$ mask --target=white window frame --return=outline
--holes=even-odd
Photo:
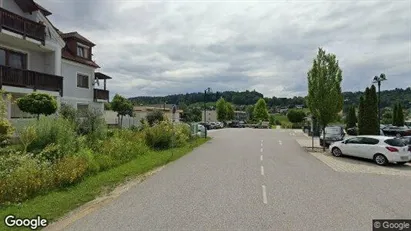
[[[76,86],[78,89],[90,89],[91,85],[90,87],[91,84],[90,83],[90,74],[83,73],[79,72],[76,72]],[[87,88],[85,87],[79,87],[78,84],[78,75],[80,75],[87,76],[88,78],[88,86]]]
[[[90,54],[89,50],[90,52],[90,47],[80,43],[77,43],[77,56],[81,56],[80,57],[88,59],[90,55],[89,52]],[[81,48],[82,48],[82,50],[83,56],[79,55],[78,49]]]

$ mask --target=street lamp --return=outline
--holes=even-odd
[[[206,123],[206,111],[207,113],[206,106],[206,94],[211,92],[211,88],[209,86],[208,88],[204,90],[204,123]],[[205,130],[205,138],[207,138],[207,128],[208,127],[204,126]]]
[[[378,85],[378,119],[379,125],[380,127],[381,119],[381,96],[380,92],[381,82],[386,80],[386,75],[383,73],[381,73],[380,76],[375,76],[373,79],[373,83],[377,83]]]

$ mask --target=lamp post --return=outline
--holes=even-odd
[[[207,93],[210,93],[211,92],[211,88],[208,87],[208,88],[204,90],[204,123],[206,123],[206,114],[207,110],[206,105],[206,97]],[[208,127],[204,126],[205,130],[205,138],[207,138],[207,128]]]
[[[386,80],[386,75],[383,73],[381,73],[380,76],[375,76],[373,79],[373,83],[377,83],[378,85],[378,118],[379,128],[381,124],[381,91],[380,93],[381,82]]]

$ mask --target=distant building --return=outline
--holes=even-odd
[[[217,119],[217,114],[216,110],[206,110],[206,115],[205,117],[204,111],[203,109],[202,114],[202,122],[215,122],[219,121]]]
[[[234,120],[243,121],[249,120],[248,119],[248,113],[243,111],[235,111],[235,113]]]
[[[304,107],[304,105],[296,105],[295,108],[298,109],[303,109]]]

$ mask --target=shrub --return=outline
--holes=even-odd
[[[73,106],[63,103],[62,103],[59,110],[59,113],[63,118],[73,122],[76,122],[77,116],[77,111]]]
[[[96,153],[98,153],[96,156],[96,162],[98,162],[101,170],[107,169],[129,161],[137,156],[147,153],[148,149],[144,142],[143,136],[138,133],[128,130],[124,129],[115,131],[113,136],[101,143]]]
[[[49,162],[41,161],[35,158],[31,155],[21,155],[20,152],[3,158],[0,162],[7,162],[8,168],[6,175],[5,172],[0,170],[4,174],[0,178],[0,204],[8,202],[20,202],[38,193],[51,187],[52,185],[52,174]]]
[[[86,136],[91,147],[95,144],[96,141],[104,139],[107,137],[107,126],[101,112],[97,110],[88,110],[80,114],[78,114],[77,125],[77,130],[78,134],[83,135],[88,135]]]
[[[285,121],[281,121],[281,127],[284,128],[292,128],[292,123]]]
[[[19,133],[19,138],[23,146],[23,152],[26,153],[27,151],[27,147],[35,140],[37,136],[36,131],[34,127],[35,126],[26,126],[28,127],[24,127]]]
[[[21,98],[17,99],[17,104],[20,110],[28,113],[37,115],[37,119],[39,119],[39,115],[42,114],[47,116],[48,115],[54,114],[57,110],[57,103],[56,99],[52,96],[48,94],[42,93],[34,92],[24,96]]]
[[[2,145],[7,144],[9,140],[10,140],[13,135],[15,130],[14,129],[9,120],[8,120],[4,118],[0,118],[0,144]]]
[[[152,127],[146,129],[145,132],[145,141],[148,146],[154,149],[165,149],[170,148],[172,144],[173,132],[171,128],[166,121],[163,121],[159,124],[155,125]]]
[[[293,109],[291,110],[287,113],[287,117],[290,122],[295,123],[299,123],[303,121],[306,115],[304,111],[300,110],[297,110]]]
[[[164,116],[163,112],[159,110],[154,110],[156,111],[149,112],[146,117],[146,119],[149,125],[152,126],[157,123],[164,121]]]
[[[78,150],[77,138],[74,125],[69,121],[65,119],[61,118],[42,118],[38,121],[35,121],[33,125],[36,131],[37,136],[32,143],[28,146],[27,151],[39,153],[38,152],[43,149],[47,146],[53,144],[58,146],[58,152],[55,157],[74,153]]]
[[[57,186],[62,187],[70,185],[80,180],[85,174],[88,168],[87,160],[81,157],[75,156],[65,156],[57,162],[53,167],[53,173],[54,185]]]
[[[87,169],[87,173],[92,174],[96,173],[100,171],[100,166],[95,155],[92,150],[84,148],[85,149],[81,149],[77,154],[76,152],[75,156],[81,157],[87,161],[88,168]]]

